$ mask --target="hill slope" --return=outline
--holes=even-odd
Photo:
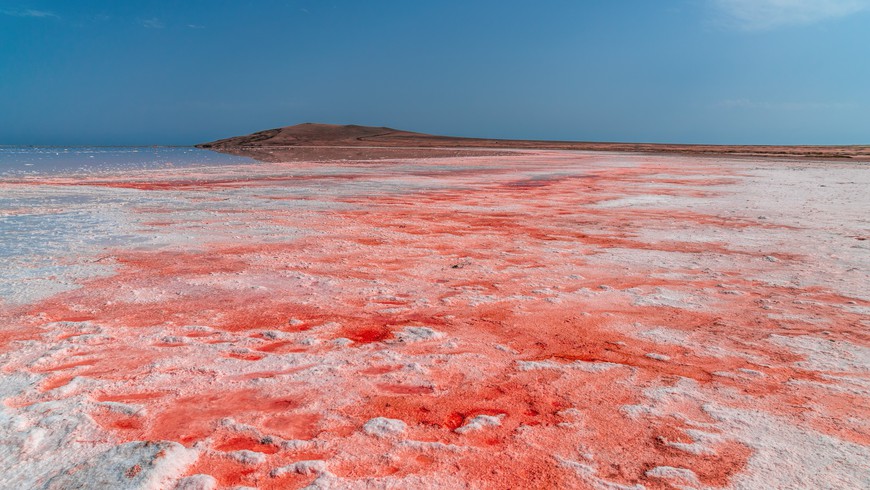
[[[439,140],[443,138],[420,133],[408,132],[385,127],[376,127],[353,125],[338,125],[314,123],[306,123],[297,125],[261,131],[249,135],[227,138],[204,144],[198,146],[205,148],[235,146],[385,146],[392,146],[403,145],[420,140],[434,139]]]
[[[870,146],[785,146],[763,145],[705,145],[553,141],[529,140],[509,140],[440,136],[381,127],[306,123],[266,130],[243,136],[238,136],[196,145],[201,148],[210,148],[227,152],[254,151],[259,148],[327,147],[427,148],[551,149],[598,151],[672,153],[700,155],[763,156],[768,157],[870,160]]]

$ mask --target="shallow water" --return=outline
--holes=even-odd
[[[0,177],[65,173],[96,173],[109,171],[183,167],[246,163],[255,162],[250,158],[225,154],[191,147],[44,147],[22,146],[0,146]]]

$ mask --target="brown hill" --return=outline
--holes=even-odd
[[[340,125],[308,123],[298,125],[266,130],[243,136],[227,138],[204,144],[198,146],[205,148],[233,146],[363,146],[377,143],[377,146],[389,143],[395,143],[397,139],[412,140],[430,137],[426,134],[401,131],[384,127],[375,127],[352,125]]]
[[[232,137],[198,145],[201,148],[209,148],[232,153],[261,152],[270,148],[269,154],[274,154],[274,159],[280,159],[281,149],[306,148],[368,147],[399,149],[429,148],[454,149],[464,148],[513,149],[553,149],[599,151],[671,153],[698,155],[762,156],[766,157],[870,160],[870,146],[784,146],[762,145],[702,145],[555,141],[527,140],[509,140],[440,136],[381,127],[306,123],[298,125],[266,130],[243,136]]]

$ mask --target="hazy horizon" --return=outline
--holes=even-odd
[[[348,1],[268,0],[251,7],[238,3],[148,1],[133,4],[96,0],[77,2],[11,0],[0,5],[0,144],[68,146],[184,146],[304,122],[381,126],[440,135],[518,139],[670,143],[821,145],[870,145],[870,91],[865,90],[870,74],[870,56],[870,0],[700,0],[595,2],[415,2],[383,1],[372,4]]]

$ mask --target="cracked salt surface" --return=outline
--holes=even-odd
[[[483,430],[489,427],[497,427],[501,425],[504,414],[500,414],[495,416],[485,415],[478,415],[466,421],[464,425],[456,429],[455,432],[461,434],[465,434],[471,432]]]
[[[386,437],[395,436],[401,434],[406,431],[407,425],[403,421],[395,419],[391,419],[383,417],[378,417],[367,421],[363,428],[363,429],[367,434],[382,437]]]

